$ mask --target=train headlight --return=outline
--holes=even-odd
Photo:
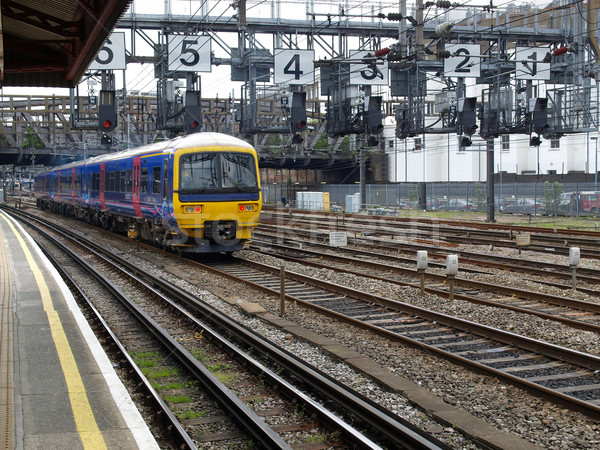
[[[239,207],[239,211],[242,212],[251,212],[256,210],[256,205],[254,204],[240,204]]]
[[[202,207],[199,205],[189,205],[183,207],[183,212],[187,214],[195,214],[202,213]]]

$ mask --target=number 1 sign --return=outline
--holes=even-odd
[[[277,84],[288,84],[305,85],[314,84],[314,50],[275,49],[274,58],[274,82]]]

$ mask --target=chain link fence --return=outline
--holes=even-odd
[[[365,186],[366,201],[359,208],[373,214],[395,214],[398,209],[414,209],[487,212],[487,187],[486,183],[470,182],[468,183],[426,183],[423,190],[423,183],[369,184]],[[537,183],[504,183],[495,185],[494,207],[497,212],[538,215],[546,215],[597,216],[600,203],[600,194],[595,183],[565,183],[553,182]],[[263,201],[267,203],[282,203],[295,208],[297,193],[301,191],[329,193],[329,209],[336,211],[346,210],[348,196],[359,196],[360,188],[358,184],[284,184],[263,185]],[[425,193],[424,197],[419,198],[419,192]]]

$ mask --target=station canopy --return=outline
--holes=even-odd
[[[125,11],[132,0],[1,0],[0,41],[0,86],[74,87]]]

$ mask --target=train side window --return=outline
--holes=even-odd
[[[147,193],[148,175],[148,169],[147,167],[143,167],[142,169],[141,167],[140,184],[140,192],[141,194],[145,194]]]
[[[126,192],[132,192],[132,175],[133,171],[131,170],[127,170],[126,175]]]
[[[158,166],[154,167],[153,168],[152,189],[152,193],[155,194],[160,194],[161,178],[161,168]]]
[[[114,190],[114,192],[119,192],[120,188],[120,171],[116,170],[118,171],[114,171],[115,175]]]
[[[127,177],[127,172],[125,171],[121,171],[120,174],[120,187],[119,191],[122,192],[128,192],[126,191]]]
[[[111,170],[110,174],[109,189],[107,189],[111,192],[114,192],[115,188],[115,172]]]
[[[110,190],[110,173],[109,171],[105,171],[104,190],[105,192]]]

